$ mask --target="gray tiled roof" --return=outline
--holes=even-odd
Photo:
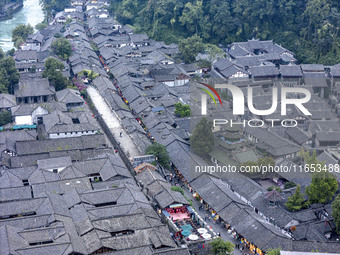
[[[53,86],[50,86],[47,78],[38,79],[36,78],[37,79],[26,80],[22,80],[22,78],[19,82],[19,88],[14,91],[14,95],[17,97],[25,97],[36,96],[53,95],[55,94],[55,90]]]
[[[248,66],[248,67],[253,66],[258,66],[262,63],[261,62],[258,57],[259,56],[253,56],[249,57],[238,57],[235,61],[235,63],[239,66],[245,67]]]
[[[16,104],[15,96],[11,95],[12,94],[1,93],[0,96],[0,108],[9,108],[17,105]]]
[[[63,167],[67,167],[72,165],[71,158],[72,157],[66,156],[68,157],[54,158],[39,160],[37,162],[38,168],[43,169],[51,169]]]
[[[65,138],[46,140],[29,141],[17,142],[16,147],[16,151],[18,155],[30,155],[34,154],[47,153],[53,151],[74,150],[78,150],[95,148],[99,148],[106,144],[105,139],[103,135],[92,135],[90,136],[83,136],[79,137]]]
[[[80,94],[78,91],[71,89],[66,88],[66,89],[61,90],[57,92],[56,93],[56,97],[58,102],[67,103],[65,104],[72,103],[83,103],[84,101],[80,95]]]
[[[280,72],[283,77],[302,77],[302,73],[300,65],[280,65]]]
[[[286,134],[292,139],[300,145],[311,139],[312,138],[303,131],[297,127],[291,127],[293,128],[289,128],[285,129]]]
[[[249,68],[249,71],[253,77],[274,77],[279,75],[279,73],[278,69],[274,66],[254,66]]]
[[[246,127],[244,131],[248,134],[252,135],[258,139],[258,143],[254,144],[264,150],[276,157],[282,156],[299,152],[301,148],[297,145],[282,138],[262,128],[250,128]]]
[[[324,71],[325,68],[324,65],[320,64],[301,64],[301,67],[302,71],[312,72],[317,71]]]
[[[66,112],[67,110],[66,104],[53,101],[52,102],[48,102],[31,104],[21,104],[16,106],[11,109],[12,115],[13,116],[18,116],[31,115],[33,111],[39,107],[40,107],[47,110],[49,112],[56,110],[63,111],[61,112]]]
[[[331,76],[336,77],[340,77],[340,67],[332,67],[330,72]]]
[[[37,61],[38,57],[37,52],[36,50],[17,50],[14,57],[16,61],[26,61],[33,60]]]

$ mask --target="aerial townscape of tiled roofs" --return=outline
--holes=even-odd
[[[285,189],[285,183],[294,183],[304,190],[311,182],[310,174],[289,175],[283,172],[274,178],[256,179],[237,173],[210,174],[194,172],[194,166],[208,166],[207,162],[190,150],[189,137],[200,118],[198,85],[192,77],[201,77],[207,70],[194,64],[183,64],[173,59],[179,52],[178,45],[155,41],[144,34],[135,34],[131,26],[122,26],[113,19],[105,8],[110,0],[87,1],[71,0],[72,5],[56,15],[54,20],[44,29],[29,36],[24,45],[14,54],[15,64],[20,74],[20,81],[13,94],[0,94],[0,107],[2,111],[10,111],[13,122],[1,128],[0,137],[1,155],[0,184],[0,255],[17,254],[120,254],[209,254],[209,240],[220,237],[235,244],[241,244],[249,254],[265,254],[268,250],[278,248],[288,251],[336,253],[340,251],[340,245],[331,213],[331,204],[317,204],[296,212],[290,212],[284,205],[297,187]],[[278,125],[265,128],[232,128],[215,133],[215,147],[210,153],[211,163],[240,165],[248,161],[257,161],[263,153],[274,158],[277,165],[292,165],[302,148],[316,150],[318,160],[331,164],[340,164],[340,65],[298,64],[292,52],[271,41],[252,40],[245,42],[235,42],[225,50],[226,57],[215,62],[209,72],[211,84],[222,83],[233,84],[246,91],[249,86],[253,87],[255,109],[269,109],[271,104],[270,87],[275,86],[303,86],[312,92],[312,100],[307,104],[312,116],[305,116],[293,106],[288,111],[289,118],[299,121],[297,127],[285,129]],[[68,88],[57,91],[42,74],[45,60],[50,56],[64,62],[63,75],[77,82],[77,75],[84,70],[93,70],[98,76],[90,82],[85,81],[80,89],[86,88],[88,97],[86,102],[79,90]],[[171,160],[171,170],[153,165],[154,157],[144,155],[145,149],[154,142],[165,145]],[[56,34],[60,34],[71,42],[72,54],[66,62],[62,60],[50,50]],[[191,105],[191,117],[181,117],[174,113],[177,102]],[[224,116],[232,117],[228,103],[219,108],[208,105],[208,114],[221,110]],[[177,192],[170,187],[177,184],[184,188],[184,193]],[[277,189],[267,190],[270,186],[282,188],[280,193]],[[274,120],[279,113],[275,112],[270,117]],[[235,248],[234,254],[245,252]],[[198,58],[205,59],[205,54],[199,54]],[[34,65],[36,72],[30,72]]]

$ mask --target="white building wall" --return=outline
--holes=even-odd
[[[76,11],[76,9],[74,8],[66,8],[63,10],[67,13],[77,12]]]
[[[73,132],[57,133],[53,133],[49,134],[49,138],[52,139],[65,138],[74,137],[78,137],[86,135],[92,135],[96,134],[97,131],[85,131],[81,132]]]
[[[164,82],[164,84],[170,87],[181,86],[183,86],[189,82],[189,79],[184,79],[182,80],[168,81]]]
[[[48,114],[49,113],[48,110],[40,106],[36,108],[32,113],[32,119],[33,123],[37,123],[37,118]]]
[[[16,116],[15,119],[15,125],[32,125],[33,123],[33,121],[32,116],[28,115],[29,116]]]
[[[101,14],[96,17],[100,18],[107,18],[108,16],[108,14]]]
[[[58,168],[44,169],[50,172],[52,172],[56,169],[57,169],[57,171],[58,173],[65,169],[67,167],[60,167]]]
[[[231,78],[247,78],[250,76],[242,72],[236,72],[235,74],[230,77]]]

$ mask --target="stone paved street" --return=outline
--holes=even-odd
[[[88,87],[87,91],[94,105],[98,111],[102,116],[110,130],[114,136],[117,142],[119,142],[121,148],[125,153],[131,157],[141,156],[141,153],[138,148],[134,143],[132,139],[125,131],[117,114],[108,106],[106,102],[103,98],[94,87]]]

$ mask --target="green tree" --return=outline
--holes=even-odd
[[[324,204],[330,201],[338,188],[338,184],[336,178],[327,170],[323,170],[319,173],[313,173],[312,176],[312,182],[310,186],[306,187],[306,193],[308,196],[310,203],[322,203]]]
[[[212,253],[216,255],[226,255],[224,254],[232,255],[233,250],[234,252],[234,247],[235,247],[232,243],[228,241],[224,241],[224,240],[220,238],[213,239],[210,243],[212,247]]]
[[[3,93],[9,93],[13,94],[15,86],[18,84],[20,76],[18,71],[15,66],[15,61],[12,57],[8,57],[0,60],[0,92]]]
[[[47,26],[47,24],[45,23],[39,23],[34,27],[39,31],[40,31],[46,28]]]
[[[4,58],[5,57],[5,53],[2,49],[1,47],[0,50],[0,60]]]
[[[157,143],[153,143],[146,148],[145,153],[146,154],[151,154],[156,156],[159,163],[161,165],[166,168],[170,168],[169,167],[170,158],[165,146],[161,144]]]
[[[193,150],[199,155],[203,156],[207,156],[207,154],[213,150],[215,141],[214,142],[214,137],[212,131],[213,125],[212,127],[212,122],[208,122],[207,118],[202,118],[193,131],[193,133],[191,137],[190,138],[190,144]]]
[[[85,70],[85,69],[81,71],[78,75],[78,77],[85,77],[90,81],[94,80],[97,76],[98,77],[99,74],[96,73],[92,70]]]
[[[183,104],[179,102],[175,104],[175,110],[174,112],[175,114],[180,116],[181,117],[187,117],[191,115],[191,110],[189,105],[183,105]]]
[[[29,35],[34,33],[34,28],[29,24],[27,25],[21,24],[17,26],[12,30],[12,41],[13,41],[16,48],[20,48],[19,47],[21,43],[25,42],[28,36]]]
[[[199,36],[195,35],[191,37],[189,37],[186,39],[181,40],[179,44],[179,49],[181,53],[181,57],[185,62],[190,63],[194,61],[198,53],[203,52],[204,48],[204,45],[202,40]]]
[[[266,254],[269,255],[280,255],[280,250],[282,249],[279,248],[277,249],[269,249]]]
[[[56,38],[62,38],[62,34],[61,33],[57,33],[53,36]]]
[[[294,194],[288,198],[288,200],[286,204],[285,204],[288,210],[292,212],[301,210],[304,206],[304,201],[305,201],[303,192],[301,194],[300,185],[298,185],[296,189]]]
[[[12,49],[7,51],[6,54],[8,56],[14,56],[15,52],[15,50],[13,47]]]
[[[25,40],[23,38],[19,37],[14,41],[14,47],[18,49],[21,48],[19,47],[25,43]]]
[[[190,2],[186,3],[182,12],[182,16],[178,19],[181,23],[188,31],[192,33],[195,32],[197,36],[198,35],[199,29],[199,22],[202,17],[203,13],[203,1],[198,1],[198,0],[194,3]]]
[[[148,33],[154,39],[161,40],[167,43],[178,42],[195,34],[203,39],[204,43],[221,44],[226,45],[236,41],[244,41],[252,37],[264,40],[273,40],[295,53],[300,62],[317,62],[330,65],[340,62],[340,9],[338,0],[305,0],[301,1],[287,0],[203,0],[111,0],[109,10],[121,23],[133,25],[135,31]],[[47,3],[54,0],[42,0]]]
[[[11,113],[8,111],[1,111],[0,114],[0,126],[3,126],[7,124],[12,122],[12,120]]]
[[[183,188],[182,188],[178,186],[173,186],[169,189],[173,191],[180,192],[184,197],[184,192]]]
[[[205,44],[204,49],[205,47],[205,51],[209,56],[209,60],[211,64],[215,59],[217,59],[223,57],[224,53],[224,51],[220,48],[217,46],[213,44]]]
[[[44,65],[45,69],[42,75],[44,78],[48,78],[50,83],[54,85],[56,90],[57,91],[61,90],[67,87],[68,83],[69,83],[67,78],[62,75],[62,71],[64,68],[64,64],[58,60],[54,58],[51,57],[46,60]]]
[[[280,193],[283,191],[278,187],[276,186],[271,186],[267,188],[267,191],[271,191],[275,190]]]
[[[275,160],[271,157],[262,157],[264,158],[260,158],[258,161],[258,165],[261,166],[275,166]]]
[[[335,222],[336,227],[336,231],[340,236],[340,195],[338,195],[335,199],[332,204],[332,216]]]
[[[57,0],[59,1],[53,0],[40,0],[40,4],[43,6],[43,10],[49,14],[53,11],[52,10],[55,12],[59,12],[64,10],[70,3],[70,1],[68,0]]]
[[[249,167],[250,171],[245,173],[251,173],[249,174],[256,173],[254,174],[259,173],[256,171],[262,170],[259,167],[259,166],[258,162],[254,161],[249,161],[242,163],[241,166],[248,167]]]
[[[72,53],[72,48],[70,42],[65,38],[59,38],[55,40],[54,40],[51,46],[54,53],[64,60],[67,60]]]
[[[320,0],[308,0],[306,6],[306,8],[303,14],[303,17],[307,20],[308,24],[308,30],[306,34],[307,38],[310,39],[311,30],[314,29],[316,34],[318,28],[323,22],[330,11],[330,5],[328,1]]]
[[[338,188],[338,184],[336,178],[328,171],[326,165],[325,167],[325,162],[318,161],[316,155],[315,150],[311,156],[308,151],[306,152],[302,151],[302,155],[304,159],[305,165],[310,170],[316,169],[312,176],[312,181],[310,186],[306,187],[306,193],[309,199],[309,202],[313,204],[316,203],[320,203],[324,204],[330,201],[334,195]]]
[[[294,182],[285,182],[284,187],[284,189],[289,189],[297,186],[296,185]]]

